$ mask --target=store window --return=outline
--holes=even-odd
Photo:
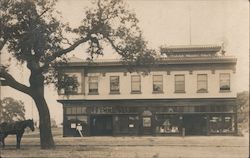
[[[198,74],[197,77],[197,92],[200,93],[206,93],[207,91],[207,74]]]
[[[131,78],[131,92],[134,93],[140,93],[141,91],[141,79],[140,75],[132,75]]]
[[[98,76],[89,76],[89,94],[98,94]]]
[[[158,93],[162,93],[163,91],[163,76],[161,75],[153,75],[153,92]]]
[[[110,92],[111,94],[115,93],[115,94],[120,92],[119,80],[119,76],[111,76],[110,79]]]
[[[214,115],[216,116],[211,116],[210,119],[210,132],[213,133],[227,133],[234,132],[234,120],[233,116],[218,116]]]
[[[230,91],[230,74],[228,73],[221,73],[220,76],[220,91]]]
[[[180,120],[179,116],[175,115],[157,115],[156,118],[157,124],[156,129],[156,133],[164,134],[165,133],[179,133],[180,131]]]
[[[185,91],[185,76],[183,75],[175,75],[175,92],[178,93],[184,93]]]

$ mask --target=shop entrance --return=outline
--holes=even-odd
[[[207,126],[206,117],[203,115],[191,114],[187,114],[189,115],[184,115],[183,118],[183,126],[185,129],[185,135],[206,135],[207,133]]]
[[[91,124],[90,125],[91,131],[91,135],[94,136],[111,136],[113,133],[113,124],[112,126],[113,122],[112,115],[103,115],[101,116],[97,115],[93,115],[95,116],[91,116],[90,119]]]

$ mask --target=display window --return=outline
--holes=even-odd
[[[214,116],[210,117],[210,132],[213,133],[227,133],[234,132],[234,119],[233,121],[234,117],[232,116]]]
[[[165,133],[179,133],[180,131],[180,120],[179,116],[175,115],[157,115],[156,118],[157,124],[156,129],[156,133],[164,134]]]

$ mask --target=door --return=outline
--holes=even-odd
[[[102,116],[91,116],[90,120],[91,122],[91,135],[96,136],[111,136],[113,133],[113,121],[112,116],[108,115],[104,115]]]
[[[205,117],[206,116],[194,114],[193,115],[189,114],[191,115],[184,115],[183,120],[183,126],[185,129],[185,135],[206,135],[207,125],[207,123]]]
[[[152,118],[148,116],[144,116],[143,118],[142,116],[142,134],[145,135],[152,135]]]

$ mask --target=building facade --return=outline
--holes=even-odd
[[[61,81],[66,79],[77,81],[78,86],[68,86],[59,90],[59,97],[58,102],[62,103],[63,107],[63,136],[85,136],[108,135],[112,136],[127,135],[233,135],[237,133],[236,91],[235,88],[236,58],[224,55],[220,55],[221,50],[221,46],[174,46],[160,49],[164,57],[160,58],[155,65],[150,68],[150,72],[145,74],[145,68],[141,66],[136,67],[136,71],[130,72],[128,66],[117,60],[111,61],[96,61],[92,63],[85,62],[73,57],[67,65],[60,65]]]

